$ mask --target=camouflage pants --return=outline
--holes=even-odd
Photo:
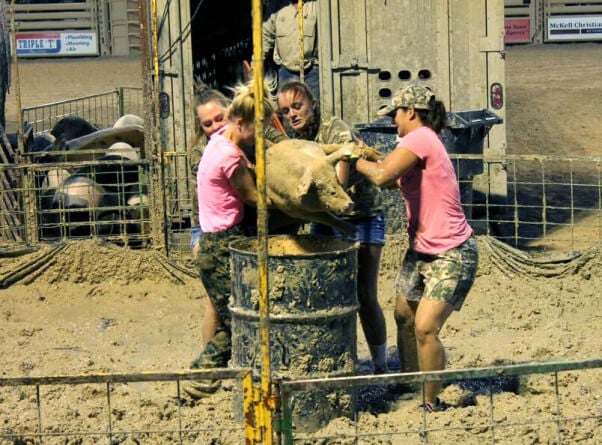
[[[190,365],[191,369],[226,368],[232,354],[232,338],[230,313],[228,309],[228,305],[232,288],[230,274],[230,251],[227,246],[232,242],[243,237],[243,233],[239,225],[222,232],[210,233],[201,233],[199,243],[199,253],[197,257],[197,262],[201,279],[209,297],[219,316],[219,322],[216,334],[205,346],[199,355]],[[217,391],[222,384],[219,380],[204,379],[194,381],[184,386],[183,390],[193,401],[209,396]]]
[[[197,263],[199,267],[199,273],[207,294],[219,316],[221,330],[226,330],[230,333],[230,312],[228,309],[232,287],[230,275],[230,251],[227,246],[232,242],[244,237],[243,233],[239,226],[235,226],[222,232],[208,233],[202,233],[199,243],[199,253],[197,257]]]
[[[396,292],[409,300],[416,301],[425,298],[441,301],[452,305],[455,310],[460,310],[474,281],[478,264],[478,252],[476,239],[472,236],[458,247],[437,255],[427,255],[408,250],[405,256],[397,276],[395,284]]]

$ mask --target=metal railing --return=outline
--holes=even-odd
[[[509,244],[523,249],[550,250],[573,250],[584,249],[602,241],[602,157],[574,157],[527,155],[508,155],[498,158],[489,157],[482,158],[485,164],[484,173],[464,180],[460,184],[461,190],[465,190],[462,202],[470,222],[479,233],[491,235]],[[487,171],[500,165],[506,172],[505,184],[496,184],[488,180]],[[461,172],[463,161],[480,158],[469,155],[451,155],[457,170]],[[507,196],[501,196],[491,190],[507,189]],[[496,177],[500,181],[505,178]]]
[[[21,112],[25,128],[32,124],[34,134],[49,133],[57,122],[61,119],[68,116],[79,117],[86,120],[99,128],[111,127],[117,119],[125,114],[144,115],[142,89],[130,87],[121,87],[114,90],[91,95],[68,99],[36,106],[23,108]]]
[[[281,381],[277,383],[276,432],[283,444],[346,443],[405,443],[412,444],[457,443],[511,443],[520,433],[559,445],[573,443],[573,437],[590,437],[593,444],[602,419],[599,382],[602,375],[602,358],[578,361],[529,363],[444,371]],[[255,417],[256,402],[251,369],[216,369],[172,372],[127,373],[62,376],[0,378],[0,415],[4,419],[0,429],[0,442],[7,439],[11,443],[62,443],[66,441],[120,443],[128,438],[140,444],[148,441],[183,444],[194,443],[252,443],[259,435]],[[352,418],[330,419],[337,425],[310,433],[294,426],[298,420],[294,414],[295,394],[336,391],[355,391],[355,403]],[[241,389],[224,393],[232,396],[210,397],[194,403],[186,402],[180,382],[215,378]],[[457,412],[453,417],[442,413],[427,413],[422,408],[425,381],[443,381],[445,390],[463,394],[446,410]],[[394,421],[387,420],[386,412],[396,411]],[[584,395],[577,400],[568,394],[576,392]],[[381,414],[379,424],[375,424],[374,414]],[[80,406],[73,406],[73,400],[81,400]],[[122,406],[126,397],[127,410]]]
[[[598,383],[602,375],[602,359],[564,362],[533,363],[430,372],[285,381],[279,383],[280,402],[283,408],[279,429],[284,444],[337,443],[401,443],[414,444],[469,443],[487,444],[516,443],[516,430],[539,438],[532,443],[548,440],[558,445],[574,443],[565,430],[568,425],[595,434],[595,429],[602,419],[602,411],[598,401],[601,395]],[[358,407],[353,418],[337,424],[337,428],[308,433],[295,431],[294,394],[311,391],[331,391],[355,388]],[[441,422],[437,413],[428,413],[420,408],[420,403],[424,403],[424,382],[441,381],[465,391],[459,402],[447,409],[464,410],[463,415]],[[404,413],[393,422],[385,420],[380,427],[375,427],[372,414],[378,405],[389,405]],[[570,372],[569,385],[581,386],[581,393],[587,394],[580,403],[564,397],[566,381],[561,381]],[[419,386],[423,397],[403,397],[410,385]],[[497,411],[501,404],[507,403],[509,395],[518,399],[511,410]],[[378,387],[374,394],[364,391],[364,398],[373,399],[366,404],[359,390]],[[585,378],[585,370],[594,370],[595,376],[589,380]],[[527,378],[544,379],[539,387],[535,381],[521,381]]]
[[[512,246],[523,249],[543,251],[563,251],[584,249],[602,241],[602,157],[573,157],[526,155],[507,155],[499,158],[474,155],[450,154],[459,179],[462,203],[469,222],[478,233],[494,236]],[[191,210],[191,196],[184,202],[174,202],[173,198],[167,200],[168,238],[170,256],[185,258],[190,255],[188,246],[189,234],[189,221],[179,219],[180,213],[170,213],[170,208]],[[189,194],[195,193],[193,177],[178,178],[177,171],[190,171],[185,153],[174,152],[166,156],[166,192],[170,197],[179,196],[175,188],[187,188]],[[392,235],[405,231],[405,209],[399,190],[384,191],[387,234]],[[496,167],[506,172],[505,176],[487,174]],[[475,170],[475,163],[480,165],[481,175],[467,173]],[[506,194],[500,194],[498,190],[505,190]],[[178,170],[180,164],[187,166]]]
[[[254,437],[252,386],[251,369],[213,369],[176,372],[159,372],[81,375],[75,376],[23,377],[0,378],[0,416],[3,420],[0,430],[0,444],[6,440],[10,443],[121,443],[128,438],[134,443],[159,443],[182,444],[205,443],[243,443],[245,439]],[[234,406],[207,399],[195,405],[183,396],[181,381],[195,381],[200,379],[214,379],[242,387],[245,411],[243,416],[234,412]],[[138,412],[128,405],[126,411],[121,404],[124,397],[132,397],[133,393],[137,401]],[[78,407],[65,402],[72,392],[74,397],[82,402]],[[191,417],[193,410],[203,410],[204,415]]]
[[[602,157],[572,157],[529,155],[508,155],[500,157],[450,154],[459,178],[462,204],[469,221],[478,234],[487,234],[520,249],[543,251],[565,251],[585,249],[602,241]],[[196,193],[187,155],[183,152],[164,153],[164,187],[156,193],[164,193],[165,203],[166,238],[170,257],[186,259],[190,257],[189,240],[192,195]],[[9,191],[0,207],[0,232],[5,240],[24,239],[22,224],[27,213],[38,214],[42,206],[42,187],[38,180],[53,168],[74,168],[70,165],[39,163],[26,166],[4,165],[0,166],[7,179],[2,185],[2,190]],[[388,235],[405,232],[405,207],[398,189],[383,192]],[[31,172],[29,182],[19,181],[26,169]],[[145,173],[153,160],[143,161]],[[498,173],[489,175],[491,169],[497,169]],[[465,173],[482,170],[482,174]],[[475,163],[482,166],[475,170]],[[10,237],[12,230],[17,237]],[[506,173],[500,176],[499,170]]]
[[[151,238],[151,219],[149,210],[148,179],[149,162],[145,160],[99,160],[102,154],[98,152],[96,160],[22,164],[17,166],[10,166],[10,171],[23,180],[3,196],[17,196],[22,204],[16,211],[17,203],[11,203],[12,209],[5,205],[0,206],[0,225],[4,240],[10,240],[9,234],[17,233],[22,240],[50,242],[71,239],[99,238],[130,247],[143,247],[149,245]],[[0,174],[4,175],[9,168],[0,164]]]

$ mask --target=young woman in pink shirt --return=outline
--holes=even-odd
[[[403,372],[443,370],[445,366],[445,351],[438,335],[445,322],[454,310],[460,309],[474,281],[478,260],[477,243],[461,207],[459,189],[453,166],[439,135],[445,124],[446,112],[443,103],[437,100],[430,89],[421,85],[410,85],[396,93],[390,105],[379,111],[378,115],[391,116],[401,139],[395,149],[381,162],[370,162],[359,158],[356,169],[376,185],[383,187],[400,187],[405,202],[408,221],[409,247],[401,266],[395,283],[397,295],[395,313],[399,354]],[[437,396],[441,387],[441,382],[426,382],[424,410],[437,411],[447,407]]]
[[[255,140],[255,124],[254,95],[252,89],[246,85],[241,85],[235,89],[235,95],[228,109],[228,123],[213,134],[205,148],[198,166],[197,177],[197,190],[201,231],[197,261],[199,267],[201,279],[210,300],[217,312],[220,322],[213,338],[208,341],[200,355],[193,364],[191,368],[212,368],[227,367],[231,354],[231,318],[228,308],[231,286],[229,268],[230,256],[228,247],[230,243],[247,235],[243,222],[245,204],[255,208],[258,195],[250,163],[243,150],[251,148]],[[219,381],[202,380],[193,382],[182,389],[192,398],[198,399],[214,392],[219,388]],[[273,113],[270,103],[264,100],[265,121],[268,122]]]
[[[204,149],[212,135],[228,123],[227,114],[230,101],[220,91],[210,88],[198,78],[195,82],[194,112],[197,123],[197,132],[194,140],[189,149],[189,159],[191,171],[191,181],[193,182],[195,191],[192,198],[191,229],[190,245],[194,260],[198,256],[200,236],[201,232],[198,214],[198,200],[196,182],[199,163]],[[214,337],[220,320],[210,300],[206,305],[201,330],[204,344]]]

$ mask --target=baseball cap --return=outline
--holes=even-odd
[[[428,87],[421,85],[409,85],[396,92],[389,105],[381,109],[377,113],[378,116],[387,116],[393,113],[396,109],[404,107],[413,107],[416,109],[430,109],[430,104],[431,100],[435,95]]]

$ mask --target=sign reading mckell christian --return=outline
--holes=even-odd
[[[583,16],[561,17],[552,17],[548,18],[548,40],[597,40],[602,39],[602,15],[596,16]]]
[[[46,56],[67,56],[98,55],[98,49],[97,36],[95,32],[81,31],[62,31],[58,32],[38,32],[16,33],[16,46],[17,56],[33,56],[37,57]]]

